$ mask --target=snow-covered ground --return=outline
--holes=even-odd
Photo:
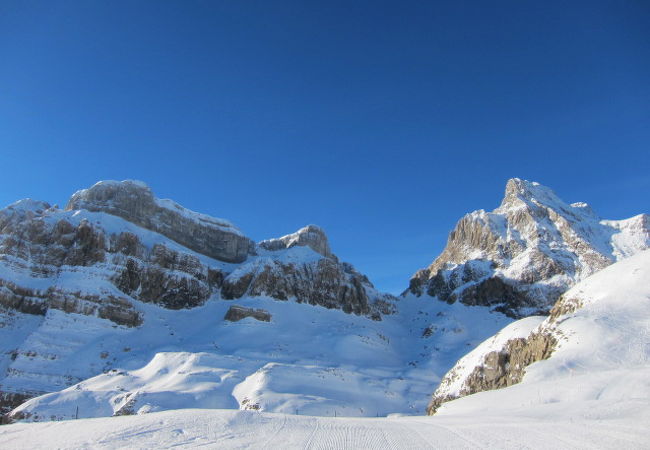
[[[343,418],[316,417],[229,410],[190,410],[168,411],[143,415],[28,424],[15,424],[0,427],[0,448],[11,449],[57,448],[63,449],[136,448],[190,448],[197,447],[226,449],[249,448],[289,449],[415,449],[456,448],[514,449],[529,448],[549,449],[568,448],[610,448],[615,449],[648,448],[648,427],[650,417],[646,403],[643,416],[638,414],[639,405],[631,404],[603,404],[604,415],[597,418],[592,415],[585,416],[578,408],[559,408],[553,416],[547,409],[529,416],[467,415],[447,417]]]
[[[179,409],[120,417],[71,420],[41,423],[19,423],[0,427],[0,447],[5,448],[148,448],[205,446],[215,448],[370,448],[374,449],[477,448],[650,448],[650,283],[650,251],[645,251],[595,274],[570,290],[565,298],[579,300],[579,309],[557,317],[554,325],[562,338],[551,358],[530,365],[522,383],[503,389],[484,392],[444,404],[434,417],[396,416],[377,418],[342,417],[362,414],[347,408],[365,396],[378,408],[389,409],[409,398],[409,391],[393,387],[395,398],[372,397],[379,391],[363,384],[368,373],[387,382],[388,368],[374,367],[376,350],[393,351],[397,368],[407,347],[378,348],[375,339],[358,339],[312,342],[325,353],[338,351],[347,368],[336,369],[331,377],[320,376],[329,371],[298,361],[268,364],[236,386],[232,392],[240,404],[245,397],[277,411],[299,405],[303,394],[318,385],[329,410],[313,398],[299,415],[216,409]],[[218,372],[209,366],[227,366],[217,356],[175,353],[159,354],[142,369],[126,373],[124,384],[140,382],[151,393],[156,387],[164,402],[198,393],[233,375],[226,371]],[[43,411],[63,405],[69,409],[73,398],[89,409],[107,400],[99,397],[115,390],[110,373],[85,382],[94,389],[74,388],[34,400]],[[486,341],[476,351],[496,349],[506,337],[526,336],[541,321],[537,317],[510,324],[497,336]],[[357,336],[369,336],[373,331],[369,321]],[[249,323],[248,332],[265,324]],[[251,359],[253,349],[249,346],[243,354]],[[309,407],[318,410],[320,417],[311,416]],[[89,404],[82,403],[83,398],[92,398]],[[102,394],[102,382],[109,388]],[[301,369],[286,366],[303,364]],[[238,355],[233,347],[227,353]]]
[[[97,376],[83,380],[63,390],[32,399],[19,409],[29,414],[28,420],[41,420],[99,417],[132,412],[150,412],[182,408],[258,408],[264,411],[305,415],[377,417],[393,413],[424,414],[430,395],[444,373],[466,352],[511,321],[503,315],[489,312],[487,308],[448,304],[427,298],[410,297],[401,301],[398,314],[384,317],[381,322],[316,306],[261,298],[240,299],[236,303],[245,307],[263,308],[272,314],[271,323],[248,318],[232,323],[222,319],[232,302],[210,301],[203,306],[189,310],[171,311],[153,305],[141,304],[149,320],[138,329],[110,328],[110,333],[98,326],[108,321],[52,310],[45,319],[71,342],[86,339],[84,347],[74,350],[83,362],[95,357],[98,365],[110,363],[112,368]],[[42,335],[44,348],[54,344]],[[60,372],[73,374],[74,366]],[[95,324],[90,335],[89,322]]]

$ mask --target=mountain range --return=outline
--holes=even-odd
[[[283,237],[255,242],[230,222],[191,211],[170,200],[156,198],[146,184],[135,181],[103,181],[73,194],[64,210],[41,201],[21,200],[0,211],[0,407],[6,421],[35,421],[137,414],[186,408],[237,409],[321,416],[384,416],[391,413],[444,413],[482,391],[535,382],[543,376],[527,367],[552,367],[557,376],[559,360],[602,371],[614,370],[611,365],[582,361],[571,339],[582,334],[587,318],[600,326],[588,337],[595,346],[612,330],[630,329],[620,339],[631,339],[645,326],[637,312],[638,286],[646,272],[650,242],[650,216],[643,214],[624,220],[603,220],[585,203],[565,204],[552,190],[537,183],[514,178],[507,182],[503,203],[491,213],[481,210],[463,216],[449,236],[446,248],[430,265],[414,274],[403,294],[397,297],[377,291],[367,277],[334,255],[324,230],[312,224]],[[631,370],[645,370],[650,349],[641,341],[621,357]],[[616,279],[631,289],[628,302],[618,303],[619,294],[604,289]],[[615,326],[607,323],[606,310],[615,312]],[[603,350],[600,361],[610,361],[614,353]],[[610,292],[597,302],[595,292]]]

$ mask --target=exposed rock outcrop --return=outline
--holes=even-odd
[[[556,347],[558,340],[550,330],[538,330],[523,338],[516,338],[506,341],[501,349],[488,352],[463,381],[461,389],[451,394],[446,392],[451,380],[456,380],[460,375],[452,371],[443,378],[440,389],[433,396],[427,409],[428,415],[433,415],[442,404],[458,398],[484,391],[498,389],[520,383],[525,374],[525,369],[534,362],[548,359]]]
[[[259,321],[266,322],[270,322],[271,318],[271,314],[267,311],[263,309],[249,308],[236,305],[232,305],[229,309],[224,317],[224,320],[236,322],[245,318],[251,317]]]
[[[602,221],[583,203],[565,204],[552,190],[536,183],[514,178],[508,181],[504,198],[500,206],[492,212],[476,211],[463,217],[450,234],[447,245],[443,252],[428,268],[418,271],[412,278],[407,292],[418,296],[426,294],[450,303],[459,301],[465,304],[487,306],[515,318],[541,312],[546,314],[561,294],[578,281],[616,261],[650,247],[649,215],[644,214],[622,221]]]
[[[331,252],[326,234],[321,228],[315,225],[309,225],[293,233],[279,238],[266,240],[259,243],[260,247],[272,251],[287,249],[296,246],[306,246],[323,256],[328,257],[334,257]]]
[[[157,232],[192,250],[218,260],[236,263],[243,262],[254,250],[254,243],[231,224],[226,221],[190,211],[170,200],[156,199],[148,187],[142,183],[128,180],[123,182],[109,181],[99,182],[90,188],[76,192],[67,203],[66,210],[84,209],[95,212],[103,212],[117,216],[150,230]]]
[[[351,265],[339,262],[333,258],[319,258],[314,260],[297,263],[270,259],[256,260],[240,269],[224,279],[222,290],[222,296],[227,299],[235,299],[244,296],[266,296],[281,300],[295,299],[298,303],[307,303],[333,309],[341,309],[345,312],[360,315],[369,315],[376,320],[380,320],[382,314],[390,314],[394,312],[394,296],[378,293],[367,278],[356,271]]]
[[[19,393],[7,392],[0,391],[0,424],[10,423],[11,421],[7,415],[9,412],[23,403],[30,398],[32,398],[41,394],[40,392]]]

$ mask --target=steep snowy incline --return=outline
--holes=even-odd
[[[541,312],[546,313],[561,294],[578,281],[617,261],[650,247],[650,216],[643,214],[621,221],[600,220],[586,203],[566,204],[552,190],[537,183],[514,178],[508,181],[504,198],[500,206],[492,212],[475,211],[462,218],[450,234],[447,245],[442,254],[426,269],[421,270],[414,275],[405,294],[428,295],[450,303],[458,301],[470,305],[483,305],[517,318]]]
[[[551,315],[540,323],[537,318],[527,318],[510,325],[460,360],[445,377],[432,400],[431,411],[440,414],[491,414],[518,411],[526,415],[535,410],[553,411],[577,407],[596,417],[603,412],[604,406],[637,402],[650,405],[650,278],[650,249],[614,264],[587,278],[565,293],[551,311]],[[480,392],[507,386],[511,386],[498,391]]]

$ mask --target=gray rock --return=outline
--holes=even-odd
[[[483,391],[498,389],[520,383],[525,374],[525,369],[530,365],[535,362],[547,359],[551,356],[557,345],[557,338],[549,330],[543,330],[531,333],[527,338],[516,338],[507,341],[501,350],[489,352],[484,357],[482,363],[477,365],[465,380],[463,386],[458,395],[449,395],[444,393],[444,388],[435,392],[427,409],[428,415],[433,415],[442,404],[452,400]],[[441,386],[443,386],[447,380],[457,376],[453,369],[442,379]]]
[[[129,180],[120,182],[111,181],[99,182],[90,188],[76,192],[67,203],[66,210],[84,209],[95,212],[103,212],[117,216],[150,230],[157,232],[194,251],[222,261],[237,263],[242,262],[254,251],[254,243],[231,224],[226,221],[190,211],[171,201],[157,199],[145,184]]]
[[[266,240],[259,243],[259,246],[267,250],[274,251],[290,248],[296,246],[305,246],[309,247],[316,252],[326,257],[334,257],[331,252],[326,234],[321,228],[315,225],[309,225],[294,233],[278,238]]]
[[[14,392],[9,392],[0,390],[0,425],[10,423],[20,418],[13,418],[9,416],[9,412],[29,399],[43,394],[43,392],[36,392],[34,391],[18,393]]]
[[[225,315],[224,320],[235,322],[243,319],[247,317],[251,317],[259,321],[270,322],[272,316],[269,312],[263,309],[257,309],[244,307],[236,305],[232,305],[229,309]]]
[[[517,318],[532,314],[547,313],[559,296],[578,281],[622,258],[650,247],[650,221],[645,214],[622,221],[601,221],[585,203],[565,204],[552,190],[536,183],[514,178],[507,182],[504,198],[499,208],[489,213],[481,210],[468,214],[460,220],[450,234],[445,249],[428,268],[420,270],[414,274],[404,295],[410,293],[419,296],[426,294],[450,303],[458,301],[468,305],[488,306],[513,318]],[[620,233],[627,235],[625,241],[636,243],[627,248],[616,247],[613,236]]]
[[[394,312],[394,304],[395,298],[387,294],[378,294],[366,277],[360,274],[350,265],[331,258],[322,258],[313,262],[298,264],[267,260],[262,263],[251,263],[246,273],[238,273],[236,277],[226,277],[223,282],[222,297],[226,299],[235,299],[245,296],[267,296],[280,300],[294,299],[300,303],[308,303],[359,315],[368,315],[379,321],[382,314],[390,314]]]

